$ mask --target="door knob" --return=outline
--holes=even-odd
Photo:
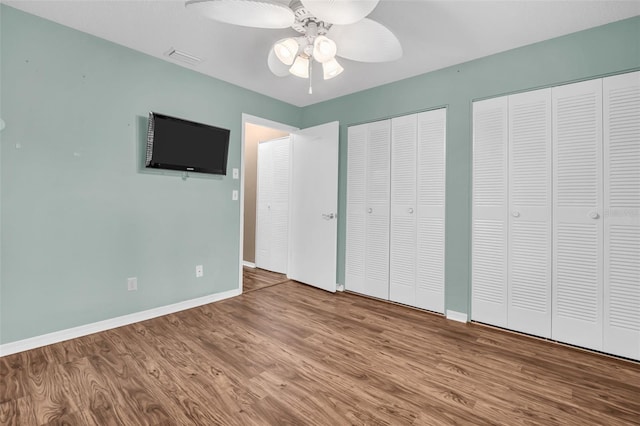
[[[512,216],[517,218],[518,217],[520,216],[520,212],[516,210],[512,211]]]
[[[330,220],[335,218],[338,216],[334,213],[330,213],[326,214],[322,214],[322,217],[326,220]]]
[[[597,211],[593,211],[589,212],[589,217],[592,219],[598,219],[599,217],[599,215]]]
[[[368,213],[372,213],[373,211],[373,209],[372,208],[368,208]]]
[[[409,208],[408,211],[409,214],[413,214],[414,210],[413,208]]]

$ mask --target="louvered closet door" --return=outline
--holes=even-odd
[[[509,222],[508,309],[508,328],[543,337],[551,337],[551,251],[552,247],[551,224],[552,189],[551,182],[551,89],[545,89],[509,96]]]
[[[446,108],[424,112],[417,115],[418,135],[417,164],[417,244],[416,267],[417,271],[416,302],[415,306],[437,312],[444,313],[444,294],[445,204],[445,157],[446,135]]]
[[[267,142],[258,143],[257,170],[257,193],[256,234],[256,244],[255,263],[258,268],[269,269],[271,260],[270,254],[271,236],[270,230],[271,226],[270,204],[272,187],[273,162],[271,145]]]
[[[507,125],[507,98],[503,97],[473,103],[473,188],[472,211],[472,320],[504,327],[507,326],[507,201],[507,140],[508,136]]]
[[[391,130],[390,120],[385,120],[368,124],[367,134],[366,169],[366,218],[366,254],[364,294],[385,299],[389,299],[389,232],[390,210],[390,152]]]
[[[391,184],[390,249],[389,296],[390,300],[414,306],[416,305],[416,241],[417,237],[416,228],[416,158],[417,120],[416,114],[391,119]]]
[[[640,359],[640,72],[605,78],[603,82],[604,112],[604,184],[605,208],[603,213],[605,246],[604,263],[604,351],[631,358]]]
[[[553,231],[553,294],[552,337],[557,340],[598,350],[602,350],[603,332],[603,258],[602,181],[602,80],[598,79],[559,87],[552,89],[553,111],[554,226]]]
[[[275,140],[270,142],[272,154],[272,187],[270,192],[271,198],[270,207],[270,213],[271,217],[270,224],[270,270],[276,272],[283,273],[287,272],[289,237],[288,229],[289,225],[289,198],[290,140],[288,136],[284,138]]]
[[[345,267],[345,288],[350,291],[365,293],[366,236],[366,221],[367,217],[366,194],[367,136],[368,124],[348,127],[347,188],[346,246]]]

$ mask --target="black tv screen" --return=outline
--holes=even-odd
[[[199,172],[213,174],[226,175],[229,140],[230,131],[225,129],[151,112],[149,118],[146,160],[146,167],[152,168]]]

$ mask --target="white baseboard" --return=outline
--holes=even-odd
[[[446,318],[450,320],[466,323],[468,322],[468,315],[464,313],[462,313],[450,310],[446,310]]]
[[[192,308],[219,301],[240,295],[242,290],[236,289],[229,291],[218,293],[139,312],[97,322],[30,338],[0,345],[0,357],[72,339],[107,330],[123,326]]]
[[[255,263],[250,262],[246,261],[243,261],[243,266],[245,266],[249,268],[256,268],[256,267]]]

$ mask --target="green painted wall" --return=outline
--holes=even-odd
[[[0,10],[1,27],[0,110],[7,127],[0,133],[1,266],[0,271],[0,343],[6,343],[215,293],[238,288],[239,224],[239,203],[231,200],[232,189],[240,189],[238,180],[231,179],[231,168],[240,168],[241,120],[242,112],[298,126],[301,109],[1,5]],[[231,129],[231,142],[227,177],[195,176],[183,181],[178,172],[150,173],[141,168],[146,128],[146,116],[151,110]],[[127,277],[138,277],[139,291],[127,293]],[[204,264],[205,277],[195,279],[195,264]]]
[[[446,260],[446,309],[466,313],[470,313],[470,246],[472,133],[471,128],[471,104],[473,100],[632,70],[640,67],[640,16],[630,19],[506,52],[354,94],[308,107],[303,110],[302,128],[334,120],[340,120],[339,232],[338,247],[338,282],[344,283],[345,224],[347,132],[348,125],[377,120],[443,106],[448,106],[447,143]]]

